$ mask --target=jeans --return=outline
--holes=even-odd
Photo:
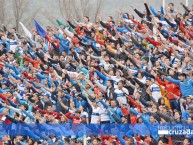
[[[176,109],[176,110],[180,111],[180,106],[178,100],[172,99],[173,100],[169,100],[170,104],[172,110]]]

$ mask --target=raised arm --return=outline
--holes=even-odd
[[[66,110],[70,109],[69,108],[68,106],[64,105],[64,103],[63,103],[61,98],[59,97],[58,96],[58,100],[61,106]]]
[[[24,110],[25,111],[21,111],[32,120],[35,121],[35,117],[31,114]]]
[[[155,79],[160,85],[165,86],[166,84],[166,82],[164,82],[160,79],[157,77]]]
[[[107,82],[108,78],[99,71],[97,69],[96,74],[105,82]]]
[[[93,106],[92,103],[88,97],[88,95],[85,95],[86,98],[88,102],[91,107]]]
[[[9,106],[7,105],[6,107],[14,111],[15,112],[16,112],[20,114],[22,112],[21,109],[15,108],[11,106]]]
[[[167,77],[166,80],[175,84],[180,85],[180,80],[177,80],[170,77]]]
[[[174,120],[174,118],[171,118],[171,116],[164,115],[163,113],[159,112],[156,113],[167,122],[170,122]]]
[[[115,62],[116,62],[116,64],[124,68],[125,70],[127,67],[118,61],[113,58],[110,59]]]

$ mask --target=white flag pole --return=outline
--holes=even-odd
[[[186,1],[185,5],[188,6],[188,0],[186,0]]]
[[[162,5],[165,10],[165,0],[162,0]]]

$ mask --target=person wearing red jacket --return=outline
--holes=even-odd
[[[7,98],[4,94],[0,94],[0,98],[5,102],[7,103],[8,102]]]
[[[184,32],[185,34],[185,38],[191,37],[192,39],[193,37],[193,35],[190,30],[189,32],[188,29],[184,27],[183,21],[181,19],[180,24],[180,30]]]
[[[81,121],[86,121],[85,118],[81,118],[80,115],[81,115],[81,111],[80,110],[76,110],[75,113],[75,117],[74,115],[73,117],[71,112],[69,112],[66,114],[64,115],[68,118],[71,119],[74,124],[79,124],[83,122]]]
[[[36,60],[34,60],[28,57],[24,57],[24,60],[29,62],[33,64],[33,66],[37,69],[39,65],[40,61]]]
[[[142,109],[141,105],[134,100],[134,99],[129,96],[128,98],[129,102],[135,106],[137,109],[138,107],[138,109],[142,114]]]
[[[14,98],[12,93],[11,92],[7,92],[3,94],[0,94],[0,98],[6,103],[8,102],[8,98],[12,100],[15,104],[18,104],[15,98]]]
[[[48,110],[43,110],[37,107],[35,107],[36,112],[38,109],[42,114],[46,114],[51,115],[51,114],[55,116],[56,119],[60,119],[61,117],[60,113],[56,112],[54,112],[52,106],[48,106],[47,109]]]
[[[161,43],[152,39],[149,37],[147,37],[147,41],[154,45],[156,47],[161,46]]]
[[[26,72],[22,72],[22,75],[26,78],[30,80],[33,80],[34,79],[31,74],[30,74]]]
[[[176,109],[179,110],[179,106],[178,103],[177,103],[174,95],[181,96],[181,94],[179,86],[170,82],[166,81],[163,81],[157,77],[154,79],[161,85],[165,87],[167,94],[168,100],[169,98],[170,105],[172,110]]]
[[[126,116],[130,117],[131,124],[136,124],[137,118],[138,117],[132,114],[128,115],[130,113],[129,110],[127,110],[125,106],[122,105],[121,107],[122,113]]]

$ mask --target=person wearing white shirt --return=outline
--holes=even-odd
[[[93,124],[98,124],[100,120],[100,116],[99,118],[100,114],[101,108],[96,105],[98,104],[94,103],[93,104],[91,107],[92,107],[91,121],[90,123]]]
[[[157,103],[160,97],[161,99],[162,94],[161,96],[161,92],[159,86],[157,84],[153,83],[150,87],[150,92],[152,93],[152,97],[156,100]]]
[[[137,79],[141,82],[145,84],[146,82],[146,77],[141,75],[143,74],[139,72],[138,71],[138,75]]]
[[[100,123],[100,119],[99,114],[101,109],[97,104],[96,102],[91,102],[89,98],[88,99],[88,95],[85,95],[87,100],[89,104],[92,108],[91,121],[90,123],[92,124],[96,124]]]
[[[84,111],[84,107],[82,106],[80,106],[79,109],[81,112],[81,118],[85,118],[86,120],[87,125],[89,122],[88,117],[88,113]]]
[[[152,97],[153,97],[156,102],[158,102],[159,98],[161,98],[162,97],[160,89],[158,85],[152,82],[150,78],[148,78],[146,79],[146,83],[149,87],[147,88],[149,89],[148,92],[149,90]]]
[[[123,87],[123,83],[124,82],[120,81],[118,83],[118,88],[116,88],[114,92],[116,97],[117,102],[118,101],[121,101],[122,104],[127,104],[127,95],[129,95],[129,93],[127,89]]]
[[[112,76],[107,73],[104,71],[103,70],[103,74],[109,78],[109,79],[113,80],[115,85],[121,80],[122,80],[123,72],[122,71],[118,69],[117,71],[116,69],[116,73],[115,76]]]
[[[106,108],[102,107],[101,108],[101,109],[99,113],[100,117],[100,124],[109,123],[110,123],[110,118],[109,117],[108,110]]]

